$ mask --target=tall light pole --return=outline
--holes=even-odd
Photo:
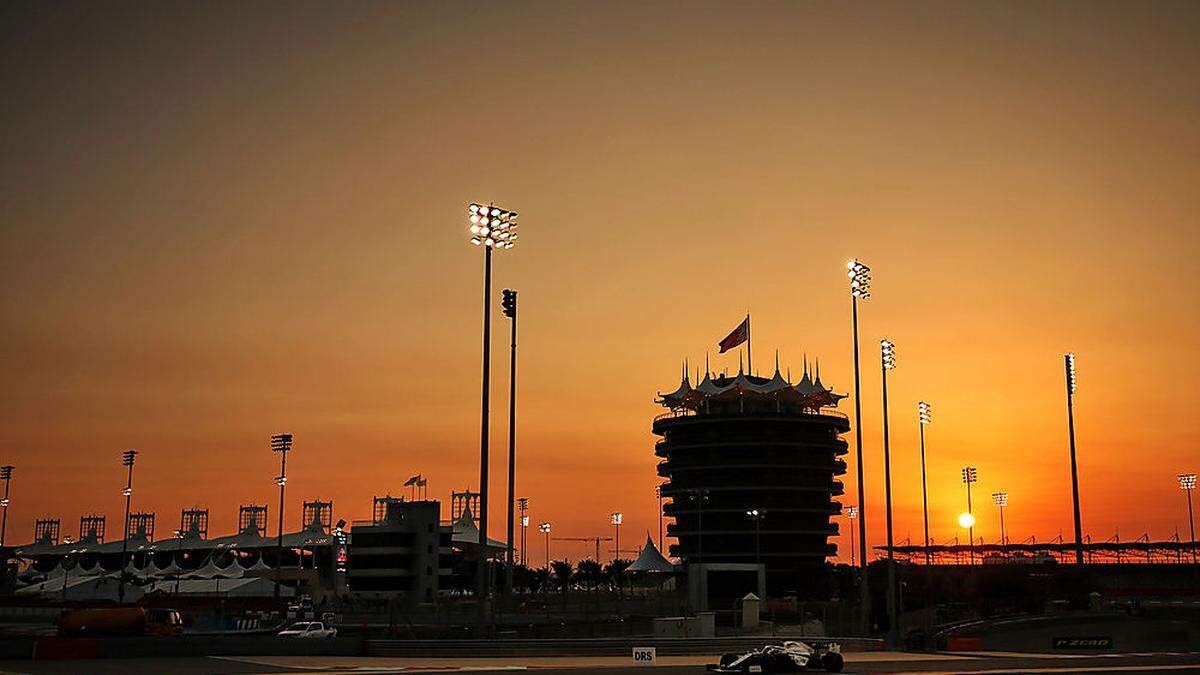
[[[1194,565],[1197,565],[1197,556],[1193,509],[1191,495],[1197,484],[1197,474],[1193,473],[1183,474],[1178,476],[1180,486],[1185,492],[1187,499],[1188,514],[1190,533],[1190,546]]]
[[[515,412],[516,390],[517,338],[517,291],[505,288],[502,292],[502,308],[504,315],[511,320],[509,413],[508,464],[508,501],[506,513],[507,531],[506,592],[511,595],[513,588],[515,563],[514,558],[514,511],[515,489]]]
[[[658,538],[659,542],[659,547],[660,553],[663,549],[664,543],[664,522],[663,499],[662,486],[660,485],[655,488],[656,495],[658,502],[658,518],[659,534]]]
[[[850,548],[851,556],[851,566],[852,570],[856,566],[855,559],[854,530],[854,522],[858,516],[858,507],[853,505],[845,507],[845,515],[850,521],[849,528],[851,539],[851,544]]]
[[[529,517],[527,514],[529,503],[529,498],[523,497],[517,499],[517,506],[520,517],[520,525],[521,529],[520,540],[520,564],[528,566],[527,551],[527,530],[530,523]]]
[[[893,533],[891,482],[890,465],[890,445],[887,378],[888,372],[895,368],[895,344],[885,338],[880,341],[881,351],[882,400],[883,420],[883,437],[885,469],[886,534],[887,538],[887,581],[888,585],[886,597],[889,624],[888,629],[889,643],[894,646],[898,638],[898,614]]]
[[[10,465],[5,465],[0,468],[0,480],[4,480],[5,484],[3,499],[0,499],[0,505],[3,509],[2,521],[0,521],[0,548],[4,545],[6,531],[7,515],[10,502],[10,485],[14,466]]]
[[[973,566],[975,559],[974,550],[973,526],[976,521],[973,511],[971,495],[971,485],[977,481],[978,472],[976,468],[968,466],[962,469],[962,481],[966,485],[967,499],[967,511],[965,515],[970,515],[969,519],[963,519],[960,515],[960,525],[969,530],[969,551],[970,561]]]
[[[855,423],[858,505],[860,511],[859,524],[859,550],[862,567],[860,586],[861,624],[865,632],[869,624],[869,604],[870,600],[868,584],[866,527],[865,518],[865,499],[861,413],[861,395],[858,324],[858,301],[870,299],[871,276],[869,267],[856,259],[847,263],[850,290],[852,298],[852,319],[855,407]]]
[[[999,510],[1001,541],[1002,546],[1007,543],[1004,520],[1004,509],[1008,504],[1008,493],[1004,492],[998,492],[992,494],[993,503],[997,506]]]
[[[550,544],[551,522],[544,522],[539,524],[539,531],[545,535],[545,551],[546,569],[550,570]]]
[[[135,449],[123,452],[122,459],[122,465],[128,468],[127,479],[127,484],[123,490],[123,494],[126,500],[125,505],[124,532],[122,540],[122,553],[120,565],[118,588],[118,603],[123,602],[125,588],[126,560],[128,549],[129,523],[132,489],[132,475],[135,458],[138,453]]]
[[[610,523],[615,527],[614,548],[615,552],[614,556],[614,560],[619,560],[621,551],[619,545],[619,539],[620,527],[623,521],[623,514],[619,512],[610,513]]]
[[[1081,524],[1075,436],[1073,413],[1073,401],[1077,387],[1075,357],[1073,353],[1069,353],[1064,356],[1065,377],[1068,420],[1069,440],[1075,538],[1076,550],[1076,564],[1083,565],[1083,544]]]
[[[279,599],[281,592],[281,572],[283,564],[282,557],[283,551],[284,517],[284,503],[286,480],[286,461],[287,453],[292,449],[293,435],[284,433],[273,435],[270,440],[272,451],[280,453],[281,461],[281,474],[275,479],[279,489],[279,505],[277,539],[277,558],[275,571],[274,598]]]
[[[760,523],[766,514],[765,510],[755,509],[746,510],[746,515],[754,522],[755,530],[755,563],[758,564],[761,562],[760,539]]]
[[[921,465],[924,533],[924,548],[926,565],[931,565],[931,555],[929,547],[929,526],[926,469],[925,432],[925,427],[931,423],[931,407],[929,403],[922,401],[918,403],[918,413],[920,436],[920,449]]]
[[[698,505],[698,540],[697,553],[695,562],[698,564],[702,561],[703,541],[703,506],[709,497],[709,490],[700,488],[694,488],[687,490],[688,499]],[[693,561],[689,558],[688,562],[689,566]]]
[[[487,558],[488,542],[487,538],[489,489],[488,479],[489,461],[490,340],[491,274],[492,249],[507,249],[513,246],[517,237],[515,231],[517,214],[490,204],[484,205],[473,203],[468,208],[472,244],[482,247],[484,252],[484,295],[483,318],[482,371],[479,516],[479,555],[476,574],[476,593],[478,620],[481,627],[486,617],[486,602],[490,593],[490,583]]]

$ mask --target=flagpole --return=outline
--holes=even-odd
[[[747,334],[746,348],[747,356],[747,365],[749,374],[753,374],[751,350],[751,335],[750,316],[748,312],[746,316]]]

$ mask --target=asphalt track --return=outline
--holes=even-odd
[[[715,660],[710,657],[662,657],[655,666],[633,666],[627,658],[605,657],[533,657],[432,659],[369,657],[192,657],[168,658],[43,661],[0,661],[0,673],[94,673],[98,675],[157,673],[192,675],[253,673],[258,674],[321,673],[354,675],[396,673],[511,673],[515,671],[536,671],[537,675],[577,675],[583,672],[599,672],[608,675],[698,675],[705,672],[704,664]],[[846,673],[916,673],[934,675],[954,673],[975,673],[979,675],[1105,673],[1128,675],[1140,673],[1200,673],[1200,653],[1107,654],[1095,655],[988,653],[947,653],[857,652],[847,654]]]

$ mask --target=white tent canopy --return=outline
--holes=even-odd
[[[674,565],[664,557],[654,544],[648,534],[646,542],[638,557],[625,571],[630,572],[666,573],[674,571]]]

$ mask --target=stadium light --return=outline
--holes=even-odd
[[[755,530],[755,563],[759,565],[761,556],[760,539],[760,523],[766,514],[765,510],[754,508],[746,511],[746,515],[754,522]]]
[[[134,450],[127,450],[122,453],[122,465],[128,468],[127,483],[123,490],[125,501],[124,533],[122,539],[122,554],[120,562],[120,567],[118,587],[118,603],[122,603],[124,598],[126,570],[128,549],[129,525],[132,489],[132,473],[138,451]]]
[[[491,204],[471,203],[468,208],[470,242],[484,249],[484,280],[481,420],[480,457],[479,537],[478,544],[482,552],[487,550],[489,487],[489,425],[490,363],[491,281],[491,257],[494,249],[504,250],[511,249],[517,241],[517,213]],[[491,593],[490,575],[487,566],[487,555],[480,555],[477,562],[476,575],[476,592],[477,622],[481,629],[486,621],[486,606]]]
[[[5,538],[8,508],[10,504],[10,485],[14,466],[10,465],[0,466],[0,480],[4,480],[5,484],[4,492],[4,496],[0,501],[0,506],[3,510],[2,521],[0,521],[0,547],[3,547]]]
[[[918,401],[918,413],[920,444],[923,510],[924,542],[926,565],[931,565],[931,555],[929,547],[929,529],[926,464],[925,427],[931,423],[931,407],[929,403],[924,401]]]
[[[992,494],[993,503],[998,507],[1000,519],[1001,545],[1007,544],[1004,520],[1004,509],[1008,504],[1008,493],[1004,492],[998,492]]]
[[[280,577],[282,565],[284,518],[286,475],[286,454],[292,449],[294,437],[289,433],[271,435],[270,444],[272,451],[280,453],[281,459],[281,473],[275,480],[280,490],[277,539],[277,555],[274,584],[274,597],[279,599],[281,592],[281,581]],[[265,521],[263,525],[265,530]]]
[[[973,511],[971,492],[971,485],[978,481],[978,472],[976,468],[968,466],[962,469],[962,481],[966,485],[967,499],[967,511],[965,515],[969,517],[969,524],[963,526],[964,519],[961,515],[958,523],[969,530],[969,545],[970,561],[973,566],[975,560],[974,549],[973,526],[976,522]]]
[[[851,537],[851,544],[850,548],[851,554],[851,565],[852,569],[856,566],[855,557],[854,530],[854,522],[858,517],[859,510],[857,506],[852,505],[844,507],[843,511],[845,515],[851,522],[849,526],[849,529]]]
[[[856,258],[847,263],[850,293],[852,297],[852,328],[854,372],[856,463],[858,502],[861,516],[858,520],[859,538],[859,554],[862,564],[860,579],[860,628],[864,633],[868,630],[870,621],[870,597],[868,580],[864,474],[862,440],[861,405],[861,386],[859,352],[858,301],[870,299],[871,281],[870,268]]]
[[[1072,492],[1076,558],[1076,565],[1083,565],[1083,543],[1080,510],[1079,487],[1073,411],[1073,401],[1077,388],[1076,359],[1074,353],[1067,353],[1064,357],[1065,379],[1068,417],[1069,446]]]
[[[1185,492],[1187,499],[1188,516],[1190,533],[1190,547],[1192,552],[1193,564],[1197,565],[1197,555],[1193,508],[1191,496],[1193,490],[1195,490],[1197,485],[1197,474],[1192,473],[1178,475],[1179,487]]]
[[[885,506],[887,549],[887,590],[885,596],[889,620],[887,638],[889,645],[894,647],[899,641],[897,591],[894,552],[891,479],[890,464],[890,422],[888,408],[888,373],[896,367],[895,344],[887,338],[880,340],[882,395],[883,435],[885,490]]]
[[[538,525],[539,531],[545,535],[546,567],[548,572],[550,568],[550,544],[551,522],[543,522]]]
[[[506,527],[507,546],[505,572],[505,593],[511,596],[513,592],[515,573],[515,558],[514,521],[515,502],[516,420],[517,342],[517,291],[505,288],[502,292],[502,313],[511,320],[509,410],[507,492]]]
[[[619,534],[620,532],[620,527],[623,521],[623,514],[619,512],[610,513],[610,523],[614,526],[615,530],[614,547],[615,551],[614,556],[614,560],[620,560]]]

